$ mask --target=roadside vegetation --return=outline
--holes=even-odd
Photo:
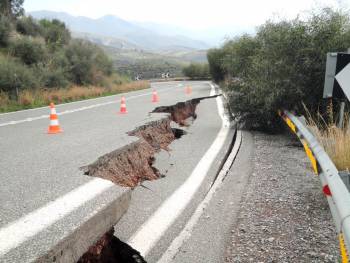
[[[38,21],[29,16],[24,16],[23,0],[6,0],[0,2],[0,112],[36,107],[46,105],[52,101],[58,103],[112,94],[125,91],[149,87],[148,82],[130,83],[129,79],[121,76],[114,71],[112,62],[102,49],[88,41],[71,38],[71,34],[63,22],[55,19],[51,20],[42,19]]]
[[[343,124],[341,126],[336,123],[334,113],[331,107],[328,107],[327,116],[328,114],[328,122],[320,112],[318,112],[315,114],[312,113],[305,107],[306,117],[308,127],[316,137],[317,139],[334,163],[338,170],[343,171],[350,171],[350,133],[349,118],[349,114],[345,115]]]
[[[229,105],[239,120],[247,124],[252,128],[275,132],[281,127],[279,118],[277,114],[277,109],[287,109],[299,113],[304,113],[303,102],[311,112],[319,111],[328,123],[326,112],[326,102],[322,100],[326,60],[326,52],[345,52],[350,46],[350,28],[349,15],[337,10],[327,8],[313,12],[305,19],[298,17],[292,20],[269,21],[259,27],[255,36],[245,35],[227,41],[222,47],[209,50],[207,55],[211,77],[222,86],[229,98]],[[334,106],[338,102],[334,101]]]
[[[170,77],[182,77],[182,67],[186,64],[184,60],[180,58],[174,58],[166,55],[154,53],[146,51],[139,49],[120,49],[112,47],[102,46],[103,49],[109,56],[112,59],[114,68],[121,74],[128,76],[133,79],[138,76],[143,79],[161,78],[163,73],[169,73]]]
[[[193,80],[199,80],[206,79],[210,79],[209,65],[208,64],[200,63],[191,63],[191,64],[183,68],[183,74]]]

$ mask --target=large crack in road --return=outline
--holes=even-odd
[[[169,151],[168,147],[175,139],[179,139],[186,132],[178,128],[171,128],[172,121],[181,126],[188,126],[188,118],[197,119],[196,108],[200,101],[204,99],[214,98],[219,95],[211,96],[192,99],[185,102],[180,102],[174,105],[168,106],[163,106],[155,108],[151,113],[168,113],[170,115],[159,120],[150,122],[138,127],[134,130],[127,133],[128,135],[138,137],[139,140],[102,156],[98,158],[98,160],[91,164],[82,168],[85,174],[91,176],[98,177],[109,180],[118,185],[126,187],[135,187],[146,180],[154,180],[162,177],[158,169],[153,166],[155,159],[154,155],[161,150]]]
[[[191,118],[197,119],[196,109],[201,100],[215,98],[220,95],[196,98],[169,106],[163,106],[155,108],[151,113],[169,113],[169,116],[163,118],[157,121],[153,121],[138,127],[126,134],[138,137],[139,140],[98,158],[98,160],[91,164],[82,168],[85,174],[91,176],[98,177],[109,180],[118,185],[126,187],[135,187],[146,180],[154,180],[162,177],[158,169],[153,166],[155,159],[154,155],[161,150],[169,151],[169,146],[174,140],[182,137],[186,133],[182,129],[170,127],[173,121],[180,126],[189,126],[188,120]],[[86,253],[79,259],[78,263],[88,263],[132,262],[139,263],[146,262],[142,257],[139,252],[134,249],[114,236],[114,230],[112,228],[90,247]]]

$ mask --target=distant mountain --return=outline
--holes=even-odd
[[[78,38],[87,40],[98,45],[116,48],[122,50],[129,50],[131,49],[142,50],[143,48],[133,43],[131,43],[123,39],[117,38],[101,35],[94,34],[81,32],[73,31],[72,34],[73,38]]]
[[[71,30],[77,34],[81,34],[88,33],[83,36],[88,37],[95,35],[111,38],[123,45],[139,47],[143,49],[156,51],[161,50],[184,50],[191,49],[196,50],[209,48],[208,44],[202,41],[195,40],[186,36],[161,34],[159,31],[150,29],[144,26],[121,19],[115,16],[109,15],[97,19],[93,19],[86,17],[78,16],[73,16],[63,12],[43,11],[35,11],[28,14],[37,19],[44,19],[42,18],[52,19],[56,18],[66,23]]]
[[[247,26],[223,26],[201,29],[193,30],[177,26],[167,24],[163,24],[152,22],[142,22],[136,21],[132,23],[145,28],[146,28],[155,32],[162,35],[172,36],[176,36],[180,35],[189,37],[195,39],[199,39],[211,46],[217,46],[222,44],[227,38],[231,38],[246,33],[251,34],[255,34],[255,27]]]

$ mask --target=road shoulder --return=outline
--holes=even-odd
[[[242,195],[247,184],[251,173],[251,165],[253,156],[254,148],[253,140],[251,134],[247,132],[243,132],[242,137],[242,143],[238,154],[233,165],[227,175],[218,191],[216,191],[207,208],[192,231],[191,236],[182,246],[172,262],[223,262],[224,258],[226,245],[230,240],[230,231],[233,223],[236,219]]]
[[[295,140],[283,135],[268,135],[260,133],[253,133],[255,153],[253,160],[253,168],[249,183],[246,189],[240,205],[240,210],[236,221],[232,228],[232,237],[226,252],[226,262],[335,262],[338,254],[337,236],[327,202],[322,193],[319,178],[312,173],[308,160],[300,144]]]

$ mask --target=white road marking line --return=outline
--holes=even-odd
[[[112,182],[98,178],[96,178],[61,197],[49,203],[45,206],[36,210],[13,222],[0,229],[0,255],[3,255],[12,249],[20,245],[46,228],[53,224],[84,204],[109,188],[115,186]]]
[[[61,106],[75,104],[83,103],[87,102],[91,102],[97,100],[114,97],[118,96],[122,96],[127,94],[129,93],[119,93],[121,94],[107,95],[109,96],[100,97],[89,99],[82,100],[70,102],[64,103],[58,105],[59,107]],[[46,108],[49,106],[42,106],[44,107],[40,107],[31,109],[29,109],[17,111],[12,112],[0,113],[0,117],[2,116],[14,114],[25,112],[34,111]],[[163,82],[158,82],[160,83],[153,83],[158,85],[160,84],[163,84]],[[153,88],[151,82],[151,89]],[[167,82],[170,83],[172,82]],[[145,90],[147,90],[146,88]]]
[[[55,200],[48,203],[44,206],[10,223],[0,229],[0,256],[5,254],[11,250],[17,247],[56,222],[64,217],[90,200],[94,198],[111,187],[116,186],[111,182],[99,178],[95,178],[89,182],[75,189],[63,196]],[[211,157],[215,158],[216,154],[220,150],[222,146],[214,145],[219,137],[226,137],[227,135],[222,134],[222,127],[216,139],[204,156],[201,161],[206,157],[207,159]],[[131,96],[128,99],[150,95],[153,93],[149,93]],[[45,118],[49,117],[49,115],[43,115],[38,117],[34,117],[29,120]],[[61,115],[70,112],[80,111],[82,108],[79,108],[61,113]],[[94,105],[104,105],[107,103],[115,103],[114,102],[109,102],[92,105],[87,107],[97,107]],[[197,172],[197,176],[200,175],[200,170],[198,167]],[[20,121],[23,122],[28,121],[28,118]],[[172,87],[166,89],[162,89],[162,91],[174,88]],[[211,149],[210,153],[207,152]],[[205,159],[203,162],[207,162]],[[14,123],[15,121],[9,122]]]
[[[215,193],[222,185],[223,181],[229,170],[236,156],[241,145],[242,137],[242,133],[238,129],[237,134],[236,141],[233,148],[231,153],[224,165],[215,182],[212,187],[189,220],[181,232],[172,242],[166,251],[158,261],[157,263],[168,263],[173,261],[176,255],[185,241],[187,241],[191,236],[193,229],[202,215],[209,204]]]
[[[95,108],[112,104],[117,103],[119,102],[115,100],[111,101],[95,104],[74,109],[64,111],[56,114],[59,115],[57,116],[69,114]],[[0,127],[19,124],[22,123],[29,122],[42,119],[45,119],[49,117],[49,115],[40,115],[42,116],[35,117],[31,117],[24,119],[15,121],[11,121],[3,123],[0,123]],[[140,97],[148,96],[152,94],[152,91],[147,93],[131,96],[126,98],[126,101]],[[158,93],[172,89],[174,88],[172,87],[168,87],[170,88],[162,88],[162,89],[158,91]],[[99,99],[106,98],[104,97],[100,98],[97,99]],[[115,96],[119,96],[117,95],[112,95]]]
[[[128,241],[127,243],[136,249],[144,256],[146,256],[176,219],[184,210],[204,180],[213,162],[223,146],[226,139],[229,133],[229,128],[224,117],[224,112],[222,100],[218,96],[217,102],[219,113],[222,118],[222,126],[214,141],[196,166],[192,173],[182,185],[169,197],[161,205],[155,212],[136,232]],[[211,95],[215,94],[214,86],[211,84]]]

